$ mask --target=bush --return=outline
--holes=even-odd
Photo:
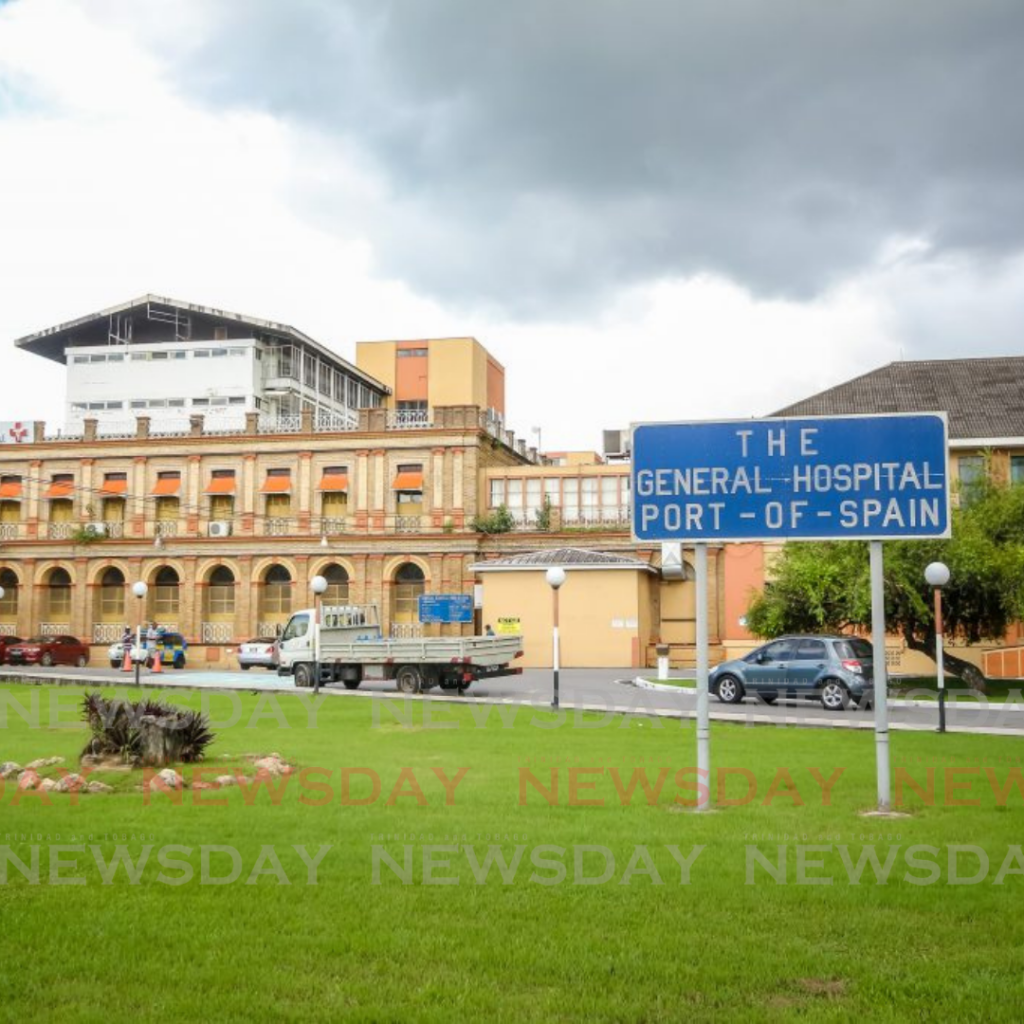
[[[115,699],[107,700],[98,693],[88,693],[83,700],[83,717],[92,731],[92,736],[83,752],[83,756],[114,756],[131,765],[162,765],[174,762],[192,763],[204,759],[206,748],[215,738],[204,715],[147,699],[136,702]]]
[[[473,529],[480,533],[487,534],[500,534],[510,532],[515,529],[515,520],[505,505],[501,505],[489,515],[475,517],[472,522]]]

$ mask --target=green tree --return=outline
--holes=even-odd
[[[971,501],[953,512],[951,540],[890,542],[885,544],[885,597],[888,630],[900,633],[909,648],[934,657],[936,635],[931,591],[922,574],[932,560],[947,563],[952,577],[943,592],[944,636],[972,643],[1003,636],[1009,624],[1024,618],[1024,485],[1007,488],[984,483],[972,487]],[[787,632],[839,631],[852,628],[867,629],[870,625],[870,579],[867,546],[864,542],[787,543],[770,567],[771,580],[762,592],[752,596],[747,615],[750,630],[765,638]],[[946,652],[945,659],[951,670],[972,685],[981,685],[984,679],[974,666]]]
[[[515,520],[508,508],[503,504],[497,507],[493,512],[488,515],[474,517],[471,528],[480,533],[489,534],[498,534],[510,532],[515,529]]]

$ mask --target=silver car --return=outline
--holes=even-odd
[[[276,642],[265,638],[255,638],[238,645],[238,655],[239,667],[243,670],[247,670],[254,666],[264,667],[269,669],[276,670],[278,663]]]

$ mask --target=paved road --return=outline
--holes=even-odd
[[[634,669],[577,669],[561,671],[560,702],[567,709],[634,711],[681,718],[694,718],[696,701],[693,690],[680,689],[672,692],[642,690],[620,681],[634,678]],[[728,706],[711,699],[712,719],[756,725],[873,729],[874,713],[854,708],[842,713],[826,712],[820,705],[809,702],[781,702],[772,707],[753,701]],[[232,672],[188,669],[178,672],[168,670],[158,676],[144,671],[141,678],[147,686],[276,691],[295,691],[293,680],[259,669]],[[550,670],[526,670],[522,675],[476,683],[463,698],[431,690],[430,699],[550,705],[553,679]],[[948,706],[947,719],[949,731],[1024,736],[1024,700],[1018,697],[1018,703],[1003,704]],[[122,685],[133,681],[134,676],[105,668],[47,669],[5,666],[2,671],[6,678],[65,683]],[[895,730],[934,730],[937,724],[937,708],[934,702],[890,701],[890,726]],[[357,691],[347,691],[339,685],[326,687],[324,692],[339,697],[395,696],[394,683],[368,681]]]

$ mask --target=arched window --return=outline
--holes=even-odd
[[[19,583],[17,575],[10,569],[6,568],[0,571],[0,585],[5,593],[0,600],[0,623],[16,623],[18,611]]]
[[[97,620],[104,623],[123,622],[125,615],[125,578],[121,570],[115,567],[108,567],[101,576],[98,597]]]
[[[332,564],[325,567],[321,573],[327,581],[328,587],[322,598],[322,603],[326,605],[344,605],[349,603],[349,577],[345,568],[337,564]]]
[[[235,609],[235,579],[231,570],[223,566],[218,566],[210,573],[207,589],[207,618],[211,621],[217,622],[230,621],[233,617]]]
[[[46,618],[51,622],[58,623],[66,623],[70,620],[71,610],[71,578],[67,570],[58,567],[51,570],[47,582],[45,605]]]
[[[157,571],[152,589],[151,615],[160,625],[173,625],[179,611],[179,577],[177,573],[172,567],[164,566]]]
[[[291,575],[285,567],[278,565],[272,565],[267,570],[264,576],[261,598],[261,614],[270,621],[283,621],[291,612]]]
[[[418,599],[425,592],[425,578],[422,570],[413,563],[405,563],[397,569],[394,577],[392,619],[394,623],[405,624],[419,623]]]

